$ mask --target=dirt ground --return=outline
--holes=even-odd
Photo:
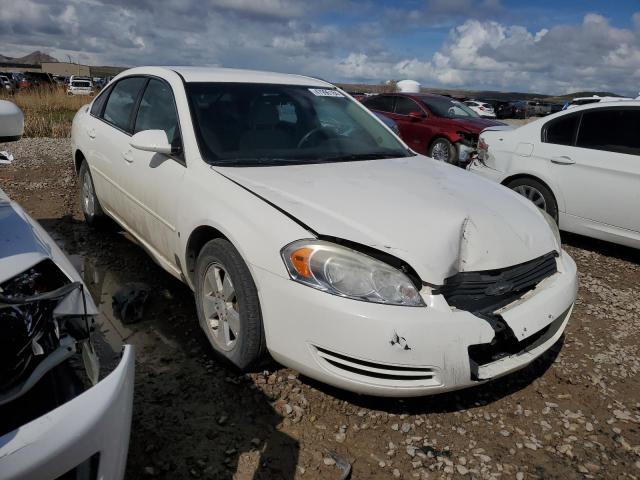
[[[578,301],[564,338],[548,354],[528,368],[510,376],[466,391],[426,398],[402,400],[364,397],[329,388],[274,363],[267,371],[241,375],[216,360],[197,324],[191,291],[160,268],[125,234],[92,231],[81,219],[68,139],[27,139],[0,147],[14,152],[16,159],[12,166],[0,166],[0,185],[51,233],[81,269],[103,314],[104,328],[137,347],[134,413],[126,478],[235,478],[239,479],[342,478],[341,460],[352,464],[352,478],[506,478],[511,479],[640,478],[640,282],[640,252],[563,233],[564,246],[578,264],[581,283]],[[113,318],[110,296],[126,282],[144,282],[152,289],[142,322],[124,327]],[[338,465],[330,453],[338,454]]]

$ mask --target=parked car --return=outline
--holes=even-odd
[[[11,94],[15,92],[15,88],[12,82],[8,76],[4,75],[0,75],[0,89],[6,92]]]
[[[496,118],[500,119],[513,118],[513,107],[512,102],[506,101],[496,101],[492,103],[496,117]]]
[[[640,248],[640,219],[635,212],[640,193],[640,141],[637,133],[640,128],[640,101],[623,102],[589,104],[561,112],[509,131],[485,131],[480,135],[479,159],[470,166],[470,170],[504,185],[525,196],[558,221],[560,229],[637,248]]]
[[[396,93],[376,95],[365,99],[361,102],[371,110],[389,116],[397,123],[401,138],[416,152],[427,155],[435,159],[456,165],[466,163],[475,151],[479,132],[490,126],[504,125],[500,122],[481,118],[463,103],[444,96],[428,94],[409,94]]]
[[[69,86],[67,90],[67,95],[94,95],[93,83],[89,77],[85,77],[71,76]]]
[[[479,116],[483,118],[496,118],[496,114],[495,114],[493,106],[488,103],[474,100],[468,100],[463,103],[472,110]]]
[[[132,347],[126,346],[119,352],[100,342],[98,324],[94,321],[98,311],[84,283],[69,261],[42,227],[0,189],[0,480],[104,478],[114,480],[123,478],[127,455],[132,409],[134,364]],[[22,134],[23,118],[19,109],[9,102],[0,101],[0,142],[18,138]],[[1,152],[0,165],[11,161],[10,154]]]
[[[183,67],[140,67],[123,72],[73,119],[72,138],[75,167],[80,176],[82,209],[87,223],[96,225],[108,215],[130,232],[162,267],[194,289],[199,322],[215,351],[241,369],[251,368],[269,351],[276,360],[320,381],[361,393],[392,396],[424,395],[470,386],[524,367],[554,344],[565,328],[576,294],[576,266],[560,246],[556,224],[519,195],[446,164],[415,154],[365,108],[325,81],[303,76],[226,69]]]

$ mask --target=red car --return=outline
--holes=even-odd
[[[416,93],[390,93],[364,98],[361,102],[371,110],[382,113],[395,121],[399,129],[401,138],[416,152],[456,165],[463,165],[469,161],[472,153],[476,150],[479,134],[484,129],[490,126],[503,125],[503,123],[493,120],[481,118],[464,104],[446,96]]]

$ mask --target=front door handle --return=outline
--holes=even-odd
[[[128,151],[122,153],[122,155],[123,159],[129,163],[132,163],[133,161],[133,154],[132,150],[128,150]]]
[[[571,159],[571,157],[564,155],[560,156],[551,158],[551,162],[557,164],[564,165],[568,165],[575,164],[575,161]]]
[[[87,129],[87,135],[92,139],[96,137],[96,133],[95,129],[91,128]]]

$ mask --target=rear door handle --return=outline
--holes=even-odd
[[[122,153],[122,155],[123,159],[129,163],[132,163],[133,161],[133,152],[130,150],[127,151]]]
[[[564,156],[560,156],[551,158],[551,162],[556,164],[567,165],[575,164],[575,161],[571,159],[571,157],[563,155]]]
[[[91,128],[87,129],[87,135],[92,139],[96,137],[96,133],[95,129]]]

